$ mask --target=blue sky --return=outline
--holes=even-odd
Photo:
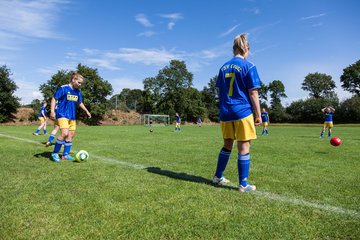
[[[59,70],[74,70],[79,63],[98,69],[100,76],[111,83],[114,89],[114,94],[120,93],[123,88],[142,89],[142,81],[147,77],[153,77],[173,59],[183,60],[194,75],[193,83],[195,88],[202,90],[217,73],[220,66],[232,56],[232,40],[238,33],[248,32],[252,55],[248,58],[257,66],[261,80],[266,84],[274,80],[281,80],[284,84],[288,98],[282,100],[285,105],[308,96],[308,92],[301,90],[301,84],[307,74],[317,72],[331,75],[337,86],[336,91],[341,101],[351,96],[348,92],[343,91],[339,80],[344,68],[360,60],[360,0],[304,0],[300,1],[278,0],[206,0],[133,0],[129,1],[111,0],[26,0],[0,0],[0,65],[6,65],[13,73],[12,78],[19,88],[16,92],[22,103],[30,103],[33,99],[42,98],[38,88]]]

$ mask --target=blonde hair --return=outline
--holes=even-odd
[[[80,79],[78,78],[84,79],[84,78],[81,74],[77,72],[73,72],[70,77],[69,83],[70,81],[71,83],[73,79]]]
[[[233,52],[234,56],[238,54],[244,56],[246,52],[250,49],[250,46],[247,40],[247,33],[242,33],[244,34],[240,34],[235,37],[233,45]]]

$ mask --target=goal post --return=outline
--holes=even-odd
[[[170,117],[169,115],[153,114],[143,114],[139,117],[141,117],[141,123],[145,126],[166,126],[170,124]]]

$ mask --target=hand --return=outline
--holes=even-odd
[[[55,114],[56,113],[52,112],[50,114],[50,119],[55,120]]]
[[[86,113],[90,119],[92,117],[90,112],[88,110]]]
[[[255,117],[255,126],[260,126],[262,122],[262,119],[259,117]]]

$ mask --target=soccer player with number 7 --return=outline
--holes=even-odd
[[[237,141],[238,153],[238,163],[239,189],[242,193],[256,190],[255,186],[249,184],[247,180],[250,172],[250,141],[256,138],[256,131],[255,126],[260,126],[262,122],[261,117],[259,98],[257,89],[260,88],[260,79],[256,68],[254,64],[246,60],[249,54],[250,48],[246,34],[242,34],[235,37],[233,47],[233,51],[234,57],[228,61],[220,68],[217,80],[216,85],[219,90],[219,112],[220,122],[224,143],[223,147],[220,151],[218,158],[217,166],[215,174],[213,178],[213,183],[220,184],[225,184],[229,182],[223,175],[230,156],[234,141]],[[256,115],[254,120],[253,112]]]

